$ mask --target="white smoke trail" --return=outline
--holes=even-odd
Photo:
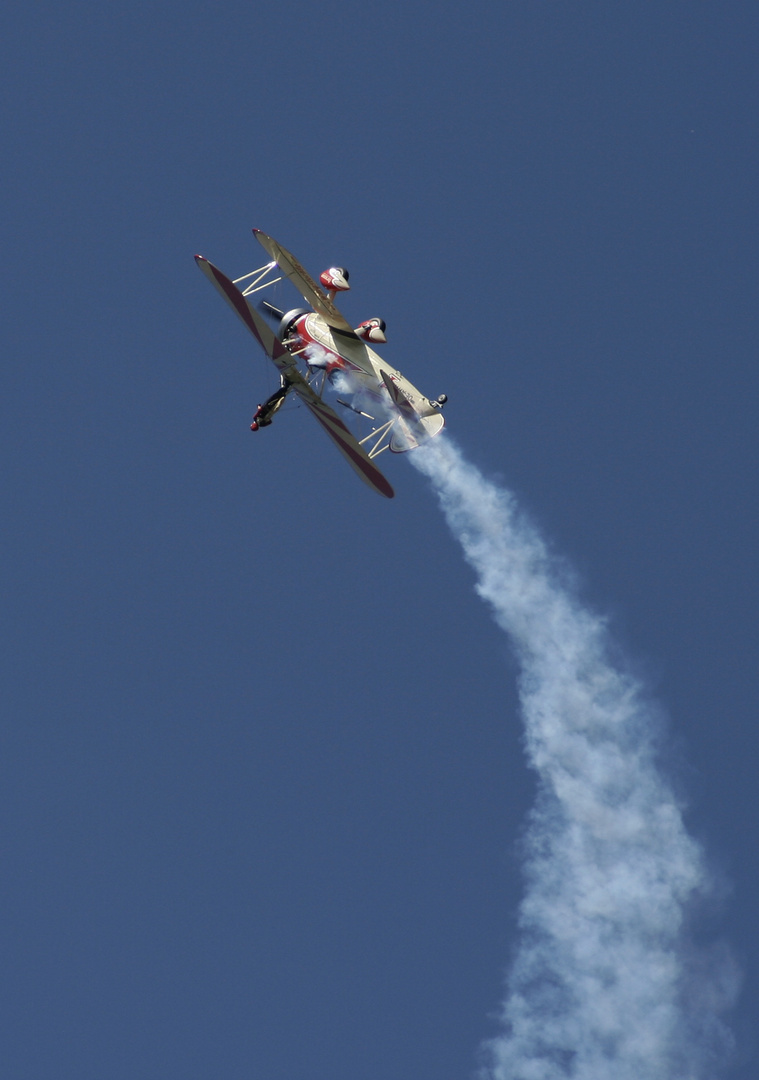
[[[503,1033],[484,1047],[487,1063],[482,1075],[501,1080],[690,1080],[713,1075],[730,1041],[717,1015],[729,1002],[736,980],[729,963],[710,963],[697,977],[688,957],[686,914],[693,901],[710,890],[701,848],[686,832],[677,799],[655,763],[658,717],[634,678],[611,662],[605,622],[582,607],[534,528],[523,517],[510,494],[488,482],[443,435],[415,451],[409,459],[432,480],[450,526],[478,577],[477,592],[492,605],[497,622],[510,636],[520,663],[520,689],[528,761],[538,774],[538,795],[525,838],[526,893],[521,905],[519,942],[501,1013]]]

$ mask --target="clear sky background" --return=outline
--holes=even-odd
[[[4,699],[0,728],[0,1072],[13,1080],[196,1080],[213,1077],[454,1080],[472,1075],[480,1041],[493,1033],[522,890],[518,846],[535,788],[522,753],[514,664],[424,481],[401,457],[382,459],[398,497],[389,503],[362,486],[302,408],[255,436],[247,430],[254,406],[277,385],[274,371],[192,263],[198,251],[235,277],[263,262],[251,226],[271,232],[315,274],[334,263],[350,268],[352,289],[341,307],[356,321],[380,314],[389,326],[385,354],[427,394],[448,393],[447,425],[469,458],[516,492],[555,548],[576,567],[587,603],[610,616],[615,635],[670,717],[669,771],[690,799],[688,822],[727,885],[705,931],[729,940],[745,978],[732,1023],[740,1047],[730,1077],[754,1080],[759,1049],[757,614],[757,130],[759,14],[754,3],[513,3],[257,4],[11,4],[2,16],[2,366]]]

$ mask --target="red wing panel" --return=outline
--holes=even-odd
[[[217,268],[202,256],[196,254],[195,259],[200,269],[239,316],[267,354],[279,368],[291,364],[290,355],[276,337],[271,329],[242,294],[235,284]],[[287,365],[282,364],[280,358],[286,358]]]
[[[330,407],[314,395],[313,400],[304,394],[301,395],[305,403],[327,433],[332,439],[359,476],[374,490],[388,498],[394,498],[394,490],[385,477],[374,464],[352,434]],[[301,388],[295,386],[296,392]]]

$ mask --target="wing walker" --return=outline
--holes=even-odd
[[[335,294],[349,290],[347,270],[333,266],[320,275],[321,288],[288,251],[259,229],[252,230],[270,259],[265,265],[233,281],[201,255],[195,255],[198,266],[249,329],[280,373],[280,387],[256,410],[250,427],[254,432],[269,425],[290,394],[295,394],[314,416],[361,478],[378,493],[392,499],[393,489],[374,461],[385,449],[397,453],[410,451],[440,432],[445,424],[441,411],[447,395],[432,399],[427,398],[371,348],[371,344],[385,344],[385,323],[379,318],[368,319],[354,329],[334,305]],[[261,308],[280,323],[275,333],[249,298],[287,278],[311,307],[282,311],[264,299]],[[337,397],[337,404],[371,424],[369,432],[357,439],[323,395],[329,386],[352,400]]]

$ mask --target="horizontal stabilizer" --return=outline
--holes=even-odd
[[[402,377],[394,378],[382,369],[381,377],[393,403],[397,409],[399,414],[389,445],[391,452],[402,453],[414,449],[441,431],[445,423],[444,418],[439,410],[433,408],[428,400],[417,394],[416,400],[412,399],[413,388],[403,379],[409,389],[404,389],[400,384]]]
[[[381,370],[381,376],[393,402],[405,419],[415,423],[419,418],[419,414],[412,404],[409,398],[404,393],[400,387],[385,370]]]

